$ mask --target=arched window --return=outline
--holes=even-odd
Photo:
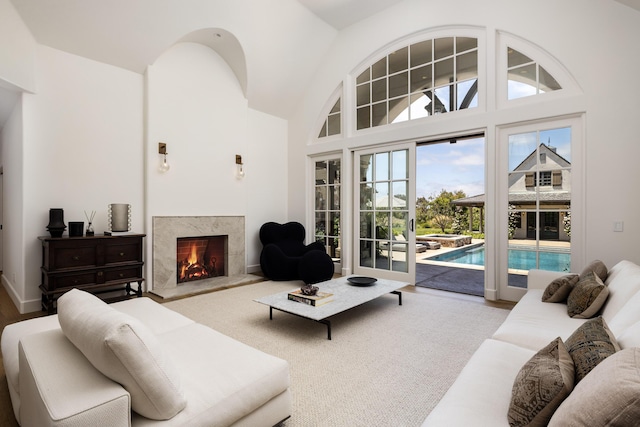
[[[478,43],[476,38],[466,37],[445,37],[421,41],[394,51],[369,66],[356,77],[356,126],[357,130],[426,117],[436,114],[445,113],[477,106],[478,64]]]
[[[562,89],[561,85],[557,81],[549,72],[532,59],[511,47],[507,47],[508,81],[507,97],[510,100]]]
[[[333,106],[329,112],[326,118],[318,135],[318,138],[323,138],[328,136],[339,135],[341,132],[341,98],[338,99]]]

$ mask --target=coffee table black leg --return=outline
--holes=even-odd
[[[390,293],[398,295],[399,299],[399,305],[402,305],[402,292],[400,291],[393,291]]]
[[[298,314],[289,312],[275,308],[277,310],[288,313],[292,315],[310,320],[313,320],[319,323],[321,323],[327,326],[328,341],[329,340],[331,340],[331,325],[330,321],[326,319],[318,320],[310,319],[306,317],[298,315]],[[270,306],[270,320],[273,320],[273,313],[274,307]]]
[[[331,324],[329,320],[323,319],[325,320],[320,320],[317,322],[325,324],[327,326],[328,340],[331,340]]]

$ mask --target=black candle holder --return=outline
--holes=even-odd
[[[62,237],[63,232],[65,231],[67,227],[64,223],[64,213],[63,209],[59,208],[52,208],[49,212],[49,224],[47,225],[47,229],[50,233],[52,237]]]

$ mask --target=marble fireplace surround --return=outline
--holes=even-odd
[[[152,227],[153,241],[152,258],[153,288],[150,292],[163,298],[172,298],[207,292],[220,288],[226,288],[259,281],[264,278],[246,273],[245,240],[245,218],[241,216],[154,216],[152,220]],[[177,279],[177,263],[176,258],[177,238],[185,237],[216,236],[227,235],[226,266],[226,276],[217,277],[178,284]]]

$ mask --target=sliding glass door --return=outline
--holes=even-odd
[[[355,274],[415,283],[415,143],[410,143],[357,151],[354,156],[354,222],[355,237],[354,248],[354,270]]]

